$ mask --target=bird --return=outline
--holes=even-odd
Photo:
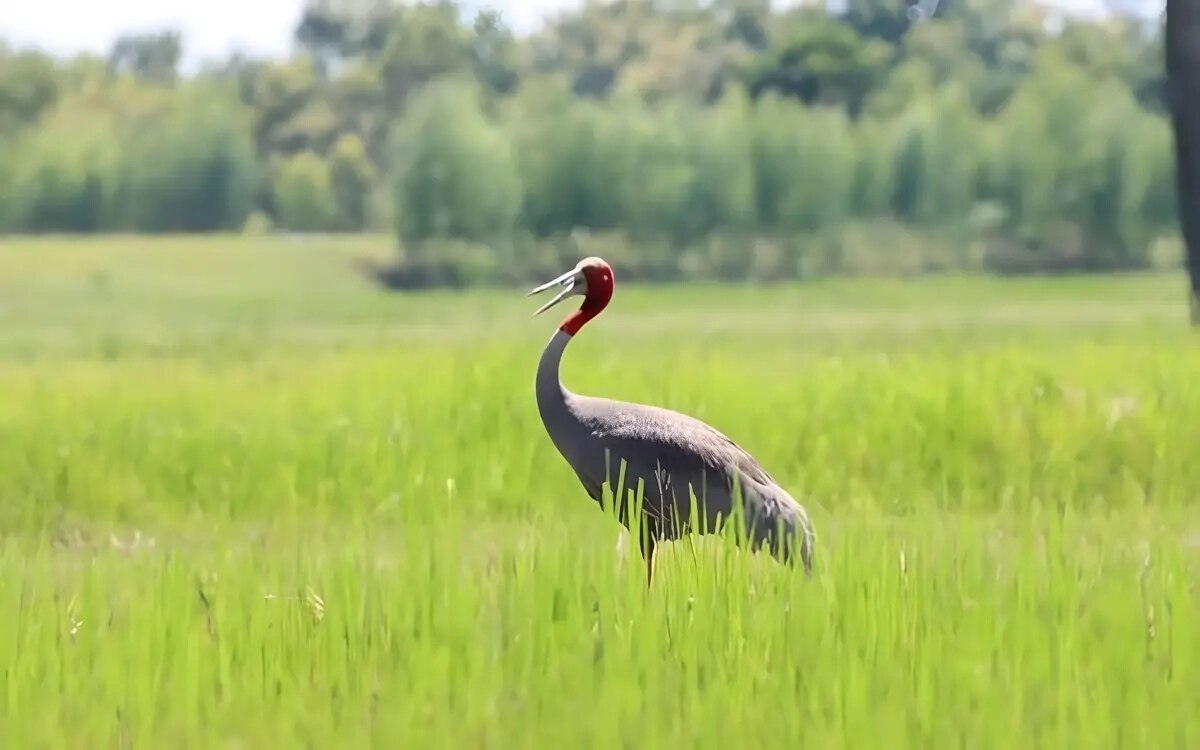
[[[796,542],[806,576],[812,576],[815,534],[808,512],[746,450],[712,426],[691,416],[661,407],[576,394],[561,384],[560,365],[565,349],[582,328],[605,310],[614,295],[615,279],[612,267],[600,257],[584,257],[574,268],[531,290],[527,297],[558,287],[560,292],[534,312],[534,318],[572,296],[582,296],[580,307],[567,315],[544,348],[535,373],[535,396],[540,418],[552,444],[574,472],[589,497],[603,507],[603,486],[642,489],[640,511],[622,500],[617,503],[618,519],[630,531],[635,512],[639,515],[639,543],[646,566],[646,585],[653,585],[655,547],[666,541],[674,541],[690,533],[719,533],[736,513],[744,521],[742,538],[755,550],[766,548],[776,559],[788,564],[796,563]]]

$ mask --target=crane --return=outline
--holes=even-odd
[[[739,507],[746,539],[754,550],[766,547],[779,561],[794,564],[796,540],[806,575],[811,575],[815,534],[806,509],[776,482],[754,457],[712,426],[690,416],[659,407],[575,394],[562,385],[559,374],[563,353],[576,334],[607,307],[614,293],[615,279],[611,266],[600,257],[588,257],[560,276],[529,291],[528,297],[559,286],[561,291],[535,312],[534,317],[572,296],[583,296],[582,305],[563,320],[543,351],[536,371],[535,394],[540,417],[553,445],[570,466],[590,498],[600,504],[604,484],[642,489],[640,547],[647,566],[647,586],[652,583],[654,549],[663,540],[675,540],[690,532],[717,533]],[[622,501],[618,506],[619,520],[631,530],[631,508]]]

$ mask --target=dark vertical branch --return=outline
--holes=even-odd
[[[1193,324],[1200,324],[1200,0],[1166,0],[1165,52],[1168,83],[1167,88],[1176,148],[1178,208],[1191,286],[1191,317]]]

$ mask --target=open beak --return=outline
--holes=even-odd
[[[563,287],[559,293],[537,310],[533,315],[536,316],[577,292],[577,284],[583,283],[578,270],[573,269],[556,278],[531,290],[526,296],[532,296],[559,285]]]

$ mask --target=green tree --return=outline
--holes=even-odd
[[[332,149],[329,160],[329,180],[339,228],[345,231],[361,231],[367,228],[370,222],[370,207],[375,173],[362,140],[355,135],[346,134],[339,139]]]
[[[893,146],[895,183],[892,204],[895,214],[903,219],[926,226],[964,225],[974,202],[978,177],[978,138],[982,128],[976,117],[967,93],[959,87],[951,87],[913,102],[896,125],[896,139]]]
[[[15,196],[9,194],[13,187],[13,177],[15,157],[15,150],[12,144],[4,135],[0,135],[0,233],[9,232],[16,230],[14,218],[11,214],[15,207]]]
[[[241,226],[253,208],[260,168],[253,147],[248,115],[234,98],[220,89],[205,86],[186,89],[173,97],[162,114],[138,123],[125,134],[123,154],[124,170],[123,223],[135,229],[154,232],[230,230]]]
[[[13,202],[8,211],[10,223],[18,230],[33,232],[92,232],[114,228],[113,207],[119,192],[119,161],[118,138],[115,122],[103,112],[74,101],[65,101],[41,120],[38,127],[25,130],[16,143],[9,194]]]
[[[618,227],[622,220],[621,193],[613,187],[622,183],[630,157],[623,114],[627,109],[576,100],[566,86],[550,86],[526,91],[505,114],[513,140],[523,187],[521,225],[536,235],[547,236],[583,228],[602,230]]]
[[[692,153],[688,159],[695,165],[682,223],[684,236],[695,239],[707,236],[715,232],[750,233],[757,226],[757,204],[753,132],[753,116],[750,101],[741,89],[729,91],[718,105],[707,112],[686,111],[680,124],[690,136]]]
[[[131,75],[147,82],[167,85],[174,84],[178,76],[178,69],[182,54],[182,37],[176,30],[157,33],[124,35],[116,40],[109,55],[109,67],[117,75]]]
[[[433,237],[446,237],[482,241],[511,237],[521,209],[522,187],[512,144],[507,134],[483,115],[477,89],[467,84],[446,81],[431,86],[420,94],[401,124],[393,143],[395,221],[401,240],[414,246]]]
[[[681,242],[689,239],[686,213],[697,170],[687,132],[677,125],[686,114],[676,110],[656,114],[643,110],[631,116],[627,133],[631,159],[622,184],[617,186],[622,195],[624,224],[634,240],[648,240],[664,236]],[[664,120],[675,126],[663,127]]]
[[[383,84],[377,72],[373,67],[363,64],[355,64],[343,69],[327,83],[325,94],[337,119],[336,128],[339,139],[347,135],[353,135],[362,141],[373,164],[385,163],[386,134],[390,121],[384,108]]]
[[[287,159],[280,168],[275,180],[275,195],[279,226],[290,231],[303,232],[330,231],[338,227],[339,215],[329,165],[317,154],[310,152],[302,152]]]
[[[398,7],[387,29],[386,41],[376,60],[384,85],[385,98],[390,113],[402,112],[413,95],[432,82],[448,76],[456,76],[468,70],[471,63],[471,44],[467,32],[459,23],[457,6],[445,0]]]
[[[1131,112],[1128,121],[1113,129],[1112,134],[1119,142],[1114,149],[1121,174],[1118,204],[1119,228],[1126,264],[1135,267],[1148,263],[1147,250],[1157,236],[1175,232],[1177,215],[1172,192],[1174,169],[1172,160],[1170,129],[1164,119],[1139,112]]]
[[[755,114],[754,133],[754,148],[758,190],[759,217],[765,225],[781,232],[814,231],[838,226],[850,212],[850,202],[855,183],[855,172],[850,125],[844,113],[834,108],[807,108],[779,97],[771,96],[759,101]]]
[[[474,33],[469,43],[469,55],[476,80],[489,91],[500,94],[511,93],[516,87],[519,80],[517,43],[512,32],[503,22],[497,13],[490,11],[479,11],[474,24]]]
[[[258,153],[266,155],[290,155],[301,151],[317,149],[331,141],[336,128],[336,115],[329,106],[318,97],[319,80],[312,60],[299,58],[284,62],[274,62],[247,70],[246,74],[249,78],[244,95],[253,111],[255,142]]]
[[[832,105],[844,108],[852,115],[856,115],[869,94],[885,74],[891,53],[887,43],[862,37],[851,27],[827,16],[803,12],[786,27],[780,40],[749,64],[746,83],[755,97],[771,91],[798,98],[808,104]]]
[[[622,267],[660,276],[788,272],[808,246],[823,254],[815,268],[873,261],[837,253],[886,222],[906,236],[944,242],[964,229],[987,233],[989,263],[997,251],[1019,256],[1024,266],[1145,266],[1148,246],[1174,227],[1176,215],[1161,62],[1163,37],[1125,18],[1077,19],[1054,31],[1038,0],[943,0],[934,19],[913,25],[904,14],[910,0],[861,0],[777,10],[766,0],[598,1],[564,12],[528,38],[515,36],[493,12],[467,13],[448,0],[413,3],[309,4],[296,30],[297,54],[275,60],[235,56],[194,73],[179,68],[183,39],[173,33],[126,35],[107,54],[57,58],[0,45],[0,226],[12,231],[207,231],[240,227],[250,211],[298,231],[351,231],[393,225],[410,250],[438,251],[426,278],[494,278],[504,265],[568,251],[560,238],[581,229]],[[870,249],[909,257],[921,251]]]
[[[895,176],[896,164],[893,132],[889,122],[880,122],[873,120],[861,120],[855,128],[853,174],[849,198],[852,213],[859,218],[871,219],[889,216],[895,191]]]
[[[909,28],[910,24],[907,13],[910,4],[904,0],[847,0],[844,18],[847,23],[863,36],[879,38],[889,43],[897,43]]]
[[[0,43],[0,135],[14,136],[22,129],[32,124],[55,103],[61,91],[62,83],[54,61],[46,55],[36,52],[8,53]]]

